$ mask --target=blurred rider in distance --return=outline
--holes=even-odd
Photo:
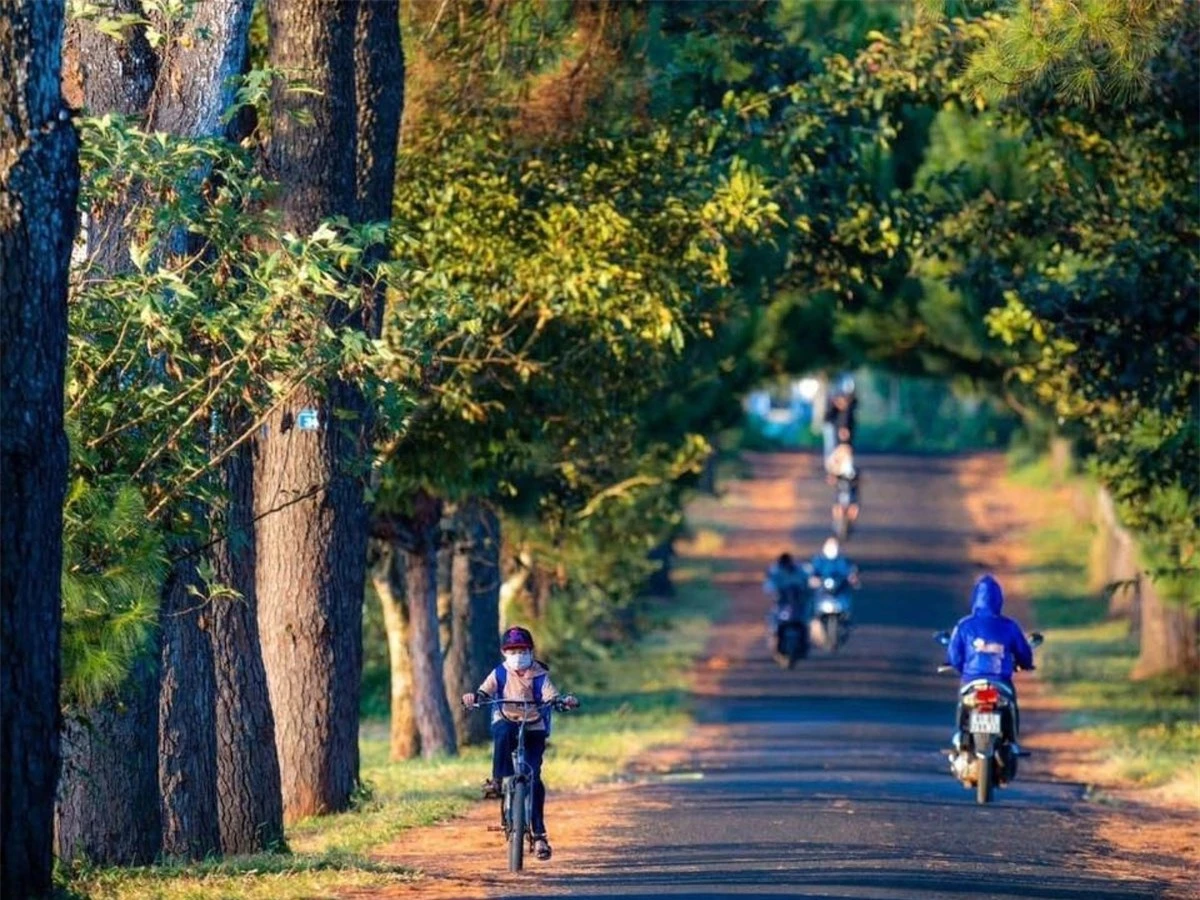
[[[859,513],[859,487],[861,473],[857,466],[852,447],[849,443],[839,443],[826,462],[827,481],[836,488],[837,495],[832,512],[835,519],[843,496],[848,500],[845,512],[850,524],[856,523]]]
[[[979,578],[974,586],[972,598],[972,612],[957,623],[947,646],[946,663],[960,673],[963,685],[977,679],[986,679],[1005,687],[1012,698],[1014,734],[1006,736],[1012,741],[1014,751],[1020,752],[1015,742],[1019,732],[1019,712],[1012,675],[1017,668],[1030,670],[1034,668],[1033,652],[1022,628],[1016,621],[1002,615],[1004,598],[1000,584],[991,574]],[[962,715],[961,703],[956,723],[961,727]],[[957,747],[962,738],[958,737],[955,743]]]
[[[825,411],[823,432],[825,457],[829,458],[838,444],[852,444],[856,427],[856,411],[857,403],[855,383],[853,377],[847,374],[836,379],[831,388]]]
[[[532,820],[530,824],[534,835],[534,852],[538,859],[548,860],[552,853],[544,823],[545,788],[540,776],[548,731],[548,719],[542,708],[532,710],[513,705],[500,704],[493,707],[491,730],[493,741],[492,776],[484,785],[484,799],[500,797],[502,779],[512,775],[512,754],[516,748],[519,726],[523,715],[526,721],[525,742],[526,760],[533,772]],[[567,708],[576,708],[579,702],[573,695],[562,695],[550,679],[548,666],[533,657],[534,643],[531,631],[517,625],[504,631],[501,642],[502,661],[484,680],[476,692],[464,694],[461,699],[464,706],[472,706],[484,700],[495,699],[548,703],[561,699]]]
[[[763,592],[773,598],[776,605],[786,602],[798,602],[804,597],[807,580],[804,571],[794,560],[790,553],[785,552],[768,568],[763,585]]]
[[[827,577],[839,582],[844,582],[856,588],[859,583],[857,567],[842,553],[840,544],[836,537],[830,536],[824,543],[820,552],[814,556],[808,564],[809,583],[812,588],[819,588]]]

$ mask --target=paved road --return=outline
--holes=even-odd
[[[812,657],[795,672],[783,671],[769,658],[763,637],[760,573],[767,559],[785,546],[815,549],[827,532],[829,490],[818,480],[812,456],[781,456],[756,460],[756,481],[735,488],[723,501],[698,512],[726,536],[717,575],[734,597],[730,620],[718,629],[711,648],[714,660],[698,688],[699,730],[676,772],[638,790],[627,820],[581,864],[541,868],[530,898],[559,893],[578,898],[725,897],[915,898],[1141,898],[1162,896],[1165,885],[1106,874],[1105,850],[1094,835],[1094,816],[1077,785],[1021,779],[985,808],[951,778],[937,749],[949,737],[954,682],[932,673],[940,652],[929,635],[957,619],[976,571],[970,561],[965,535],[969,533],[954,461],[890,457],[867,458],[863,525],[849,546],[864,571],[865,588],[857,597],[858,628],[841,655]]]

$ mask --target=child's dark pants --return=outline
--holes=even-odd
[[[546,743],[545,731],[534,731],[527,728],[525,734],[525,759],[533,774],[532,820],[530,824],[534,834],[545,834],[544,816],[545,790],[541,777],[541,769]],[[512,753],[516,750],[519,725],[504,718],[492,723],[491,729],[493,740],[493,777],[498,783],[502,778],[512,775]]]

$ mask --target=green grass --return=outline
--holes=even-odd
[[[1056,518],[1028,538],[1033,557],[1024,572],[1031,593],[1036,624],[1046,635],[1046,643],[1039,653],[1040,675],[1067,707],[1066,724],[1098,738],[1105,744],[1105,775],[1115,783],[1139,787],[1160,787],[1182,798],[1200,796],[1200,725],[1195,684],[1171,678],[1131,681],[1130,676],[1139,650],[1126,621],[1108,619],[1108,602],[1089,589],[1088,563],[1092,534],[1089,526],[1078,521],[1069,510],[1063,510]],[[1041,466],[1023,472],[1025,486],[1041,486],[1048,473]]]
[[[287,831],[290,853],[260,855],[188,865],[164,865],[134,869],[79,869],[61,874],[62,897],[109,900],[190,900],[327,898],[349,890],[378,890],[418,877],[409,870],[372,861],[370,854],[398,838],[405,830],[462,815],[479,798],[479,785],[490,769],[490,747],[468,747],[458,757],[388,763],[386,722],[367,721],[359,731],[364,787],[353,812],[301,821]],[[676,571],[678,594],[660,611],[667,626],[601,664],[588,678],[603,688],[581,694],[582,710],[557,716],[543,774],[552,792],[578,789],[618,777],[634,757],[651,747],[680,742],[690,725],[689,682],[692,665],[703,650],[711,622],[724,608],[725,596],[708,582],[709,570],[692,564]]]

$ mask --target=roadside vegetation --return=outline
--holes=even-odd
[[[1111,593],[1133,587],[1107,583],[1100,534],[1091,514],[1098,485],[1080,475],[1059,478],[1046,458],[1014,468],[1010,477],[1020,484],[1044,492],[1045,508],[1055,510],[1025,538],[1030,555],[1023,573],[1037,627],[1047,634],[1047,642],[1039,653],[1039,673],[1065,708],[1064,724],[1099,742],[1094,766],[1090,768],[1103,799],[1103,788],[1153,788],[1162,799],[1200,809],[1200,684],[1195,673],[1188,672],[1133,678],[1141,645],[1129,617],[1113,613]]]

